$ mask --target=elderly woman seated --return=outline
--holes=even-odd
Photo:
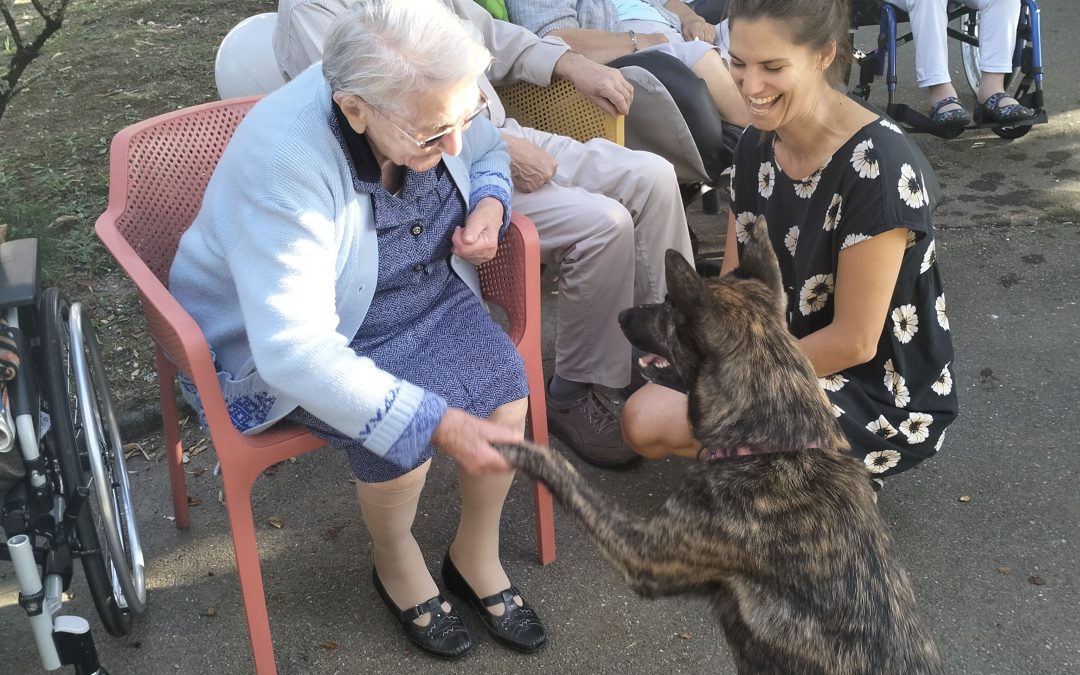
[[[255,433],[284,418],[300,423],[345,453],[356,477],[362,516],[374,543],[374,586],[414,645],[443,657],[460,657],[472,647],[467,627],[436,587],[411,529],[431,457],[437,448],[456,460],[462,501],[459,529],[443,560],[443,579],[451,592],[473,605],[496,640],[524,652],[538,649],[545,641],[543,625],[506,576],[499,559],[499,520],[513,473],[492,444],[522,438],[527,390],[522,363],[509,339],[486,312],[476,292],[475,264],[491,259],[508,220],[511,188],[506,147],[486,117],[477,79],[490,62],[489,53],[444,6],[432,0],[367,0],[338,19],[326,42],[324,60],[254,106],[233,137],[209,183],[200,213],[181,241],[170,276],[171,290],[202,328],[214,352],[232,420],[240,430]]]

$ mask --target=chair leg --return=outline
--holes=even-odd
[[[224,466],[222,472],[227,511],[233,543],[256,675],[277,675],[273,647],[257,546],[250,491],[253,480],[247,476],[231,477]]]
[[[530,391],[528,399],[528,415],[532,441],[541,445],[549,444],[542,366],[539,359],[526,359],[526,375]],[[556,553],[552,496],[545,486],[538,482],[534,482],[534,502],[539,562],[543,566],[555,560]]]
[[[164,446],[169,472],[175,522],[175,526],[180,529],[190,528],[190,519],[186,481],[182,461],[183,449],[180,437],[179,421],[176,396],[174,386],[175,367],[166,359],[159,349],[155,349],[155,364],[158,375],[159,391],[164,437]]]
[[[556,557],[553,505],[552,496],[548,489],[540,482],[534,482],[534,496],[539,559],[541,565],[546,565],[554,561]]]

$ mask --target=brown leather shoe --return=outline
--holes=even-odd
[[[641,457],[623,442],[619,418],[609,402],[595,391],[594,387],[589,387],[588,392],[579,398],[567,401],[554,400],[549,394],[547,398],[547,413],[550,432],[564,442],[580,457],[587,462],[602,467],[619,467],[638,461]]]

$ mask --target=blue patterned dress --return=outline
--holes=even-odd
[[[820,379],[852,451],[876,477],[886,477],[912,467],[938,451],[959,407],[952,378],[953,354],[950,328],[936,257],[931,214],[936,197],[937,181],[921,152],[900,128],[883,116],[860,129],[818,169],[800,181],[786,176],[776,161],[772,143],[763,142],[761,131],[748,127],[737,148],[731,189],[740,254],[748,227],[759,216],[765,216],[772,245],[777,254],[787,297],[787,319],[792,334],[799,339],[828,326],[832,321],[836,270],[841,250],[896,227],[908,230],[908,242],[875,355],[871,360]]]
[[[335,105],[335,129],[352,164],[356,190],[371,194],[378,241],[380,265],[376,291],[364,321],[349,345],[357,353],[370,358],[382,369],[428,391],[411,425],[397,443],[425,443],[446,404],[485,418],[501,405],[526,397],[528,392],[522,360],[504,330],[495,322],[472,290],[454,273],[450,265],[453,230],[464,222],[466,212],[465,200],[442,162],[425,172],[415,172],[405,167],[402,186],[395,196],[381,184],[379,167],[365,138],[351,129]],[[401,467],[365,449],[359,441],[343,435],[300,407],[289,415],[290,420],[303,424],[334,447],[345,450],[355,476],[363,482],[383,482],[398,477],[430,458],[435,450],[429,443],[414,467]]]

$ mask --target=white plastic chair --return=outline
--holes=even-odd
[[[286,83],[278,67],[273,47],[273,35],[276,23],[277,12],[267,12],[248,17],[236,25],[228,32],[218,48],[215,63],[215,80],[220,100],[225,99],[268,93]]]

